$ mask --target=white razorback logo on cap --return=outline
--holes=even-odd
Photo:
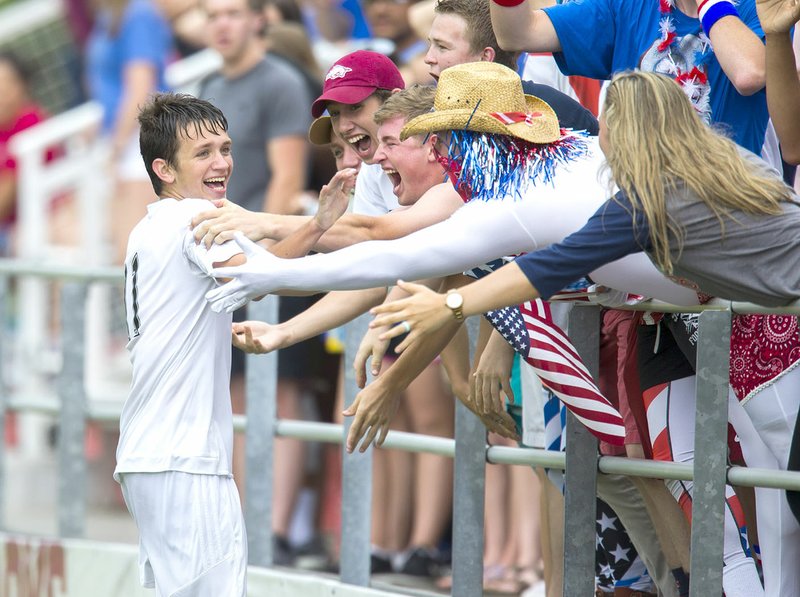
[[[340,65],[335,65],[330,69],[325,78],[326,81],[345,77],[346,74],[352,71],[352,69],[348,67]]]

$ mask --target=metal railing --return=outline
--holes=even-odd
[[[800,313],[798,305],[773,310],[738,302],[693,309],[701,311],[697,363],[697,399],[694,465],[598,456],[596,439],[569,414],[567,454],[538,449],[487,446],[484,426],[462,404],[457,404],[455,440],[391,431],[384,447],[454,457],[453,594],[465,597],[482,595],[484,473],[486,462],[566,469],[565,520],[564,594],[569,596],[593,594],[595,545],[585,538],[594,535],[597,472],[667,479],[694,479],[691,546],[691,595],[698,597],[722,593],[724,483],[800,490],[800,473],[727,466],[727,445],[729,341],[732,313]],[[0,320],[4,320],[8,307],[8,278],[17,274],[64,280],[61,304],[62,345],[64,349],[58,401],[22,399],[0,393],[0,430],[4,429],[4,412],[28,410],[58,414],[60,424],[58,526],[61,537],[82,537],[85,533],[87,468],[83,450],[86,421],[118,421],[119,410],[105,405],[93,405],[87,400],[85,384],[85,317],[88,286],[93,283],[121,283],[121,272],[115,268],[74,268],[0,259]],[[270,566],[272,561],[271,511],[272,491],[272,443],[275,436],[342,444],[349,422],[343,425],[276,420],[276,354],[247,356],[247,415],[234,417],[234,427],[247,433],[246,517],[251,565]],[[343,455],[341,577],[343,583],[368,586],[369,580],[371,452]],[[572,310],[569,335],[591,371],[597,372],[599,330],[599,307],[583,307]],[[249,317],[270,322],[277,320],[277,297],[270,297],[250,307]],[[363,317],[348,325],[345,359],[351,361],[367,322]],[[346,367],[345,400],[349,405],[358,392],[351,367]],[[4,442],[0,441],[0,513],[5,511],[3,457]],[[639,309],[685,312],[690,309],[649,303]],[[0,335],[0,348],[9,340]]]

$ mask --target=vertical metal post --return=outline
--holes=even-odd
[[[340,552],[340,578],[343,583],[368,587],[370,575],[370,546],[372,483],[372,450],[348,454],[343,441],[342,496],[342,540]],[[344,401],[346,407],[351,405],[359,391],[356,381],[352,363],[362,338],[367,329],[371,316],[367,313],[349,323],[346,328],[345,362]],[[346,438],[353,420],[347,417],[344,422],[343,434]]]
[[[58,504],[59,534],[65,538],[79,538],[85,535],[87,472],[87,465],[84,453],[84,444],[86,421],[86,394],[84,385],[85,363],[85,328],[87,287],[85,283],[69,282],[64,284],[61,291],[61,336],[63,360],[58,387],[61,406],[59,417],[59,496]]]
[[[273,451],[277,406],[277,351],[263,355],[247,354],[246,359],[246,409],[247,421],[245,433],[245,452],[246,466],[245,489],[245,519],[247,534],[249,564],[267,567],[273,564],[272,539]],[[275,324],[278,320],[278,296],[271,295],[248,305],[248,318]]]
[[[702,597],[722,594],[722,575],[725,492],[727,461],[727,436],[731,313],[727,311],[705,311],[700,314],[697,359],[697,377],[694,464],[694,485],[692,507],[690,593],[691,597]]]
[[[463,597],[477,597],[483,594],[484,509],[485,496],[486,430],[482,422],[457,400],[455,412],[455,448],[453,514],[453,576],[452,595]],[[479,317],[470,317],[466,323],[470,338],[470,359],[474,354],[478,335]]]
[[[569,412],[567,418],[564,535],[564,595],[591,595],[594,591],[596,548],[595,542],[597,465],[598,447],[596,438]],[[576,306],[571,310],[569,318],[569,335],[590,373],[595,377],[599,370],[599,348],[601,313],[600,307]]]
[[[6,406],[8,397],[4,366],[6,362],[5,346],[7,318],[8,277],[3,274],[0,278],[0,532],[6,530],[5,514],[6,510],[6,491],[5,480],[6,476],[5,465],[5,426]]]

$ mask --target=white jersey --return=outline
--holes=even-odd
[[[133,366],[132,388],[122,410],[115,479],[121,473],[175,471],[202,474],[230,475],[233,437],[230,395],[231,315],[213,313],[203,295],[217,284],[211,276],[212,263],[225,261],[242,250],[233,242],[213,246],[210,250],[195,244],[189,226],[194,215],[211,207],[208,201],[200,199],[163,199],[148,206],[148,213],[130,234],[125,263],[125,302],[129,339],[128,348]]]
[[[396,196],[393,191],[393,183],[378,164],[362,164],[356,182],[352,207],[353,213],[372,216],[380,216],[400,207]]]

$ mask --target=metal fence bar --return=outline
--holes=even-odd
[[[601,456],[598,460],[598,472],[663,479],[693,480],[693,469],[691,464],[655,461],[609,456]],[[727,473],[727,483],[733,485],[795,490],[800,492],[800,472],[748,467],[729,466]],[[545,467],[563,470],[565,466],[565,453],[539,449],[492,446],[487,449],[486,459],[488,463]],[[310,441],[315,441],[338,444],[342,443],[343,426],[338,424],[290,420],[277,420],[274,435]],[[453,458],[455,451],[455,442],[451,439],[390,430],[383,448],[435,454]],[[57,415],[59,411],[58,403],[50,399],[33,400],[28,398],[8,397],[6,403],[6,412],[35,412]],[[118,408],[89,405],[86,420],[107,423],[118,422],[120,412]],[[246,415],[234,415],[234,430],[245,431],[247,419]]]
[[[77,266],[43,262],[39,260],[32,260],[0,258],[0,274],[9,275],[25,275],[53,279],[89,282],[96,281],[100,282],[123,283],[123,270],[118,266],[99,266],[95,267]]]
[[[482,423],[459,401],[455,403],[455,455],[453,489],[453,522],[452,543],[453,547],[452,562],[453,576],[452,595],[462,597],[481,596],[483,592],[484,513],[485,487],[486,430]],[[470,360],[473,358],[478,337],[479,317],[470,317],[465,324],[470,338]]]
[[[722,572],[726,469],[727,465],[727,442],[730,332],[731,328],[731,313],[707,311],[700,314],[697,361],[697,376],[694,460],[694,484],[692,506],[690,597],[703,597],[722,594]]]
[[[600,472],[607,474],[618,474],[660,479],[692,480],[694,473],[692,464],[662,461],[658,461],[635,458],[608,456],[601,456],[598,461],[598,468]],[[800,482],[800,474],[798,479]]]
[[[368,587],[370,574],[370,546],[372,483],[372,450],[350,454],[346,452],[343,441],[342,498],[342,519],[340,559],[340,578],[344,583]],[[359,391],[355,378],[355,372],[351,365],[370,320],[370,316],[366,314],[354,320],[347,327],[344,360],[345,381],[344,388],[346,408],[351,405]],[[343,427],[343,439],[347,435],[353,419],[347,418]]]
[[[5,469],[6,419],[8,401],[8,388],[5,382],[6,342],[8,291],[8,277],[0,274],[0,533],[6,529],[5,515],[6,511],[6,490],[5,483],[6,473]]]
[[[567,421],[564,534],[564,577],[563,595],[591,595],[594,590],[596,547],[594,539],[596,522],[597,468],[598,449],[596,438],[569,412]],[[590,373],[596,377],[599,367],[599,343],[601,311],[599,307],[571,309],[569,320],[569,335]]]
[[[273,562],[272,540],[272,489],[274,484],[273,463],[274,430],[277,417],[276,397],[277,379],[277,351],[264,355],[247,354],[245,367],[246,383],[246,403],[247,423],[245,433],[245,454],[246,466],[245,489],[245,520],[247,531],[249,564],[269,567]],[[248,318],[277,324],[279,297],[273,295],[248,305]]]
[[[59,418],[59,496],[58,520],[59,536],[67,538],[79,538],[85,535],[87,484],[87,465],[84,453],[84,442],[86,422],[86,394],[84,384],[85,360],[85,318],[87,287],[84,283],[68,282],[61,288],[61,318],[63,363],[58,385],[61,406]]]

